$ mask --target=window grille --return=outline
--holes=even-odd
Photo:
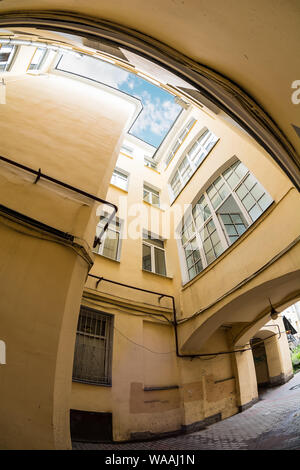
[[[77,330],[73,370],[73,381],[98,385],[111,385],[111,371],[112,349],[113,327],[113,316],[108,314],[101,313],[88,307],[82,306],[80,311]]]

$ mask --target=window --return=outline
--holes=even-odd
[[[242,211],[239,207],[232,195],[230,195],[224,203],[220,207],[217,212],[223,231],[226,237],[229,244],[230,245],[244,233],[247,228],[248,224]]]
[[[184,219],[181,231],[181,243],[189,279],[191,279],[222,254],[224,250],[234,243],[272,202],[272,199],[262,186],[241,162],[237,161],[216,178],[199,199],[192,209],[192,213]]]
[[[29,67],[28,70],[37,70],[41,67],[42,63],[43,62],[47,52],[47,48],[38,47],[35,52],[32,59]]]
[[[121,152],[122,152],[128,155],[132,156],[133,152],[133,149],[132,148],[125,145],[122,145],[121,148]]]
[[[178,166],[170,182],[172,193],[173,200],[184,187],[213,147],[217,143],[218,139],[212,132],[206,129],[197,139],[194,143],[181,162]]]
[[[159,196],[159,191],[156,190],[152,188],[145,184],[144,183],[143,192],[143,200],[157,207],[159,207],[160,203]]]
[[[4,45],[3,43],[2,47],[0,44],[0,71],[9,71],[9,69],[11,65],[17,49],[17,47],[12,45]]]
[[[190,280],[203,269],[200,253],[198,247],[196,240],[194,222],[190,216],[183,227],[181,235],[182,241],[184,246],[184,250],[189,276]]]
[[[164,243],[161,239],[152,237],[150,233],[144,231],[143,238],[143,269],[152,272],[166,276],[165,252],[164,247]]]
[[[111,184],[112,184],[126,191],[127,191],[128,187],[128,174],[121,170],[115,169],[113,172],[113,174],[111,180]]]
[[[118,218],[117,218],[111,222],[101,238],[100,244],[95,252],[101,255],[114,260],[120,260],[120,238],[121,226],[120,222]],[[96,236],[99,237],[103,231],[108,219],[108,214],[106,213],[100,216],[100,221],[96,228]]]
[[[196,121],[193,117],[186,125],[181,132],[177,138],[175,143],[172,148],[165,161],[165,166],[166,168],[175,155],[177,151],[184,141],[189,132]]]
[[[150,168],[155,169],[157,168],[157,164],[156,162],[152,160],[152,158],[145,156],[144,157],[144,165],[150,167]]]
[[[112,349],[113,325],[113,316],[108,314],[101,313],[96,310],[83,306],[81,306],[77,329],[73,369],[73,381],[91,384],[106,385],[111,385],[111,371]]]

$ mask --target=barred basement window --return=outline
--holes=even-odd
[[[112,340],[113,336],[113,316],[108,314],[101,313],[96,310],[83,306],[81,306],[78,323],[77,330],[73,369],[73,381],[98,385],[111,385]]]

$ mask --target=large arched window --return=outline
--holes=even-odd
[[[272,198],[244,165],[241,161],[237,161],[220,174],[199,198],[197,202],[193,207],[189,216],[185,217],[181,232],[181,243],[188,275],[187,280],[192,279],[219,256],[246,231],[249,226],[262,214],[272,202]]]
[[[183,158],[179,163],[169,183],[171,192],[171,200],[173,201],[185,186],[203,161],[212,149],[219,139],[217,136],[206,128],[204,128]]]

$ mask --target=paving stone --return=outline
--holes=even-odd
[[[204,430],[175,437],[143,442],[119,443],[85,443],[73,442],[73,449],[80,450],[236,450],[251,450],[255,449],[264,450],[300,450],[300,388],[289,390],[294,386],[300,384],[300,372],[286,384],[263,391],[258,402],[251,408],[243,412],[209,426]]]

